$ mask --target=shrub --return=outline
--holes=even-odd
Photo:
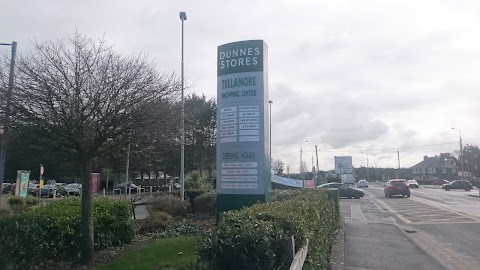
[[[165,230],[172,221],[172,216],[165,212],[159,211],[157,212],[152,212],[147,218],[143,220],[140,229],[140,233],[152,232],[156,232]]]
[[[11,211],[9,207],[5,204],[1,202],[0,203],[0,215],[5,214],[9,214]]]
[[[12,196],[7,199],[7,203],[11,206],[16,205],[26,205],[25,199],[19,196],[13,195],[15,196]]]
[[[277,201],[282,201],[291,199],[299,194],[303,190],[299,189],[289,189],[287,190],[273,190],[271,193],[271,200],[272,202]]]
[[[201,173],[198,171],[191,171],[185,178],[185,189],[205,189],[207,190],[212,189],[211,184],[203,180]]]
[[[154,197],[149,200],[147,208],[150,212],[155,212],[162,211],[167,213],[173,216],[180,216],[184,215],[188,212],[190,205],[188,201],[181,201],[179,197],[176,197],[172,195],[163,195]]]
[[[325,190],[305,190],[290,199],[263,204],[257,204],[251,207],[225,213],[222,217],[217,227],[208,237],[203,240],[199,250],[199,254],[203,262],[208,265],[207,269],[280,269],[285,266],[285,242],[294,234],[297,247],[304,245],[309,238],[309,251],[304,269],[329,269],[330,250],[334,240],[339,218],[339,214],[334,201],[329,198]]]
[[[198,196],[202,196],[201,195],[212,191],[213,190],[199,189],[186,189],[185,192],[185,199],[188,199],[192,209],[195,209],[195,200]]]
[[[215,213],[216,205],[216,192],[214,191],[209,191],[211,192],[204,193],[196,197],[194,200],[193,208],[195,212],[206,213]]]
[[[27,196],[27,198],[25,200],[27,206],[34,206],[39,204],[40,203],[40,199],[36,197],[31,196]]]
[[[31,269],[35,267],[41,267],[49,261],[65,260],[78,258],[79,254],[81,237],[81,207],[80,200],[71,199],[52,203],[46,206],[40,207],[35,210],[13,215],[0,215],[0,252],[3,258],[0,264],[0,269]],[[129,203],[124,201],[111,201],[103,199],[94,200],[94,214],[95,246],[97,250],[110,246],[131,242],[134,234],[131,217],[131,209]]]

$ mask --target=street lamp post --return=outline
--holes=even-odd
[[[397,178],[398,180],[398,175],[400,171],[400,161],[399,150],[397,150],[397,154],[398,166]]]
[[[14,72],[17,42],[13,41],[12,43],[0,43],[2,45],[11,46],[11,58],[8,87],[6,95],[5,114],[3,126],[3,132],[1,144],[0,157],[0,195],[1,197],[4,179],[5,171],[5,165],[7,148],[8,142],[8,137],[10,121],[11,105],[11,98],[13,89],[14,79]]]
[[[302,180],[304,180],[303,165],[302,161],[303,157],[303,147],[302,149],[303,143],[308,142],[308,140],[304,140],[306,141],[302,141],[301,144],[300,159],[300,171],[302,178]]]
[[[369,182],[369,161],[368,152],[360,152],[367,155],[367,165],[366,163],[367,167],[366,165],[367,171],[367,182]]]
[[[270,174],[272,171],[272,140],[271,142],[272,134],[272,117],[271,110],[273,102],[272,100],[269,100],[269,118],[270,116],[269,122],[269,139],[270,147],[269,145],[270,153]]]
[[[186,12],[180,12],[179,15],[182,22],[181,27],[181,36],[182,34],[181,41],[181,98],[181,161],[180,184],[180,198],[182,202],[184,199],[184,191],[185,181],[184,177],[185,169],[184,155],[185,143],[185,115],[184,92],[184,21],[187,20]]]
[[[463,149],[462,142],[461,131],[459,129],[453,128],[451,129],[456,130],[457,130],[459,134],[459,138],[460,150],[459,158],[461,166],[462,174],[462,179],[460,180],[465,180],[464,174],[463,161]]]

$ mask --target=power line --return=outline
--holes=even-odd
[[[384,148],[374,149],[354,150],[347,151],[345,150],[336,150],[332,149],[324,150],[319,150],[319,152],[323,152],[342,153],[354,152],[369,151],[379,151],[392,150],[407,149],[423,147],[427,147],[445,145],[454,144],[458,144],[458,140],[457,142],[450,142],[434,144],[430,144],[411,146],[398,147]],[[280,156],[300,153],[300,151],[297,151],[293,152],[279,154],[273,155],[271,156]],[[316,151],[314,151],[302,151],[308,153],[312,153]]]

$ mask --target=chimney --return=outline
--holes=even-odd
[[[424,160],[425,162],[428,158],[428,156],[424,156]]]

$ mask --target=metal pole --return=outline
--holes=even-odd
[[[271,110],[273,101],[269,100],[269,115],[270,119],[269,128],[270,126],[269,133],[269,139],[270,147],[269,145],[270,151],[270,174],[272,170],[272,143],[271,139],[272,135],[272,123],[271,116],[272,118]]]
[[[303,157],[303,148],[302,150],[303,143],[308,142],[308,140],[301,142],[301,146],[300,159],[300,171],[302,179],[303,180],[304,180],[303,165],[302,161]]]
[[[464,168],[463,164],[464,162],[463,151],[462,140],[461,133],[459,130],[460,138],[460,158],[462,174],[462,180],[465,180],[464,172]]]
[[[7,44],[1,43],[0,45],[11,45],[11,58],[8,87],[6,95],[5,116],[3,126],[3,132],[1,145],[0,156],[0,197],[2,193],[5,171],[5,167],[6,155],[8,144],[8,137],[10,121],[11,105],[11,98],[13,89],[14,81],[14,72],[16,52],[17,42],[13,41],[11,44]]]
[[[368,152],[367,155],[367,182],[369,182],[369,163]]]
[[[303,154],[302,145],[304,143],[301,143],[301,147],[300,158],[300,172],[302,179],[303,180],[304,180],[303,173],[303,169],[302,158]]]
[[[398,175],[400,171],[400,163],[399,150],[397,150],[397,154],[398,166],[398,170],[396,174],[396,179],[398,179]]]
[[[129,183],[128,184],[129,174],[129,166],[130,150],[130,143],[128,143],[127,153],[126,170],[126,175],[125,179],[126,177],[125,184],[126,182],[125,189],[125,199],[127,199],[127,192],[128,194],[127,190]]]
[[[460,180],[465,180],[464,175],[463,158],[463,150],[462,141],[461,132],[460,130],[456,128],[452,128],[453,130],[457,130],[458,131],[460,140],[459,139],[460,148],[459,159],[461,167],[462,175],[462,179]]]
[[[182,202],[184,199],[184,176],[185,170],[184,157],[185,137],[184,116],[185,118],[184,112],[185,108],[184,107],[184,20],[186,20],[186,12],[180,12],[180,18],[182,22],[181,27],[181,160],[180,183],[180,198]]]
[[[318,156],[318,152],[317,145],[315,145],[316,157],[316,166],[317,164],[316,173],[316,177],[315,177],[318,183],[319,166]]]

